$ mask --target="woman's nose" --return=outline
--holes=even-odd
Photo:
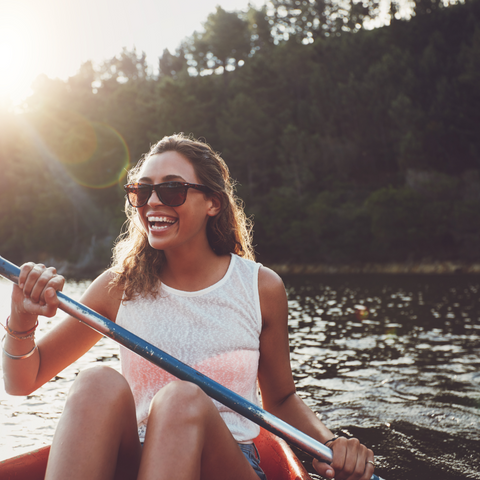
[[[155,189],[153,189],[149,199],[147,203],[151,206],[162,204],[162,202]]]

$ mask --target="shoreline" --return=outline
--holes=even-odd
[[[480,275],[480,263],[469,263],[450,261],[439,261],[437,262],[396,262],[374,263],[350,264],[268,264],[266,265],[280,275],[317,274],[418,274],[422,275],[431,274],[436,274],[440,275],[449,274],[469,274]]]
[[[447,275],[457,274],[480,275],[480,263],[471,263],[459,261],[420,261],[418,262],[373,262],[342,264],[319,264],[287,263],[264,263],[264,265],[280,275],[311,275],[322,274],[326,275],[345,274],[387,274]],[[108,265],[91,264],[87,266],[77,264],[62,260],[49,259],[48,264],[56,267],[59,274],[74,280],[92,279],[96,277],[108,268]]]

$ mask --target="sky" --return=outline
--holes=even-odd
[[[136,47],[138,53],[145,51],[149,65],[155,68],[165,47],[173,53],[183,39],[199,30],[209,14],[215,11],[218,4],[228,11],[247,9],[249,3],[258,7],[263,5],[264,1],[240,0],[0,0],[0,101],[17,105],[31,93],[30,86],[39,74],[64,80],[76,74],[81,64],[90,59],[97,65],[121,52],[124,46],[130,50]]]

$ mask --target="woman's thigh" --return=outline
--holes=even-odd
[[[261,480],[258,474],[254,469],[254,462],[249,460],[250,455],[244,453],[240,447],[232,437],[230,432],[224,432],[221,427],[215,435],[215,425],[212,429],[213,433],[211,440],[206,442],[204,452],[200,478],[212,480]],[[221,422],[225,425],[220,416],[219,417]]]
[[[154,399],[150,411],[139,479],[168,478],[185,479],[232,480],[260,480],[230,432],[211,399],[199,388],[189,382],[173,382],[158,393]]]
[[[124,377],[113,369],[106,367],[96,367],[80,373],[71,389],[61,418],[54,437],[47,470],[47,478],[73,478],[106,479],[114,477],[118,479],[135,479],[137,475],[141,452],[136,423],[135,406],[132,393]],[[79,463],[79,458],[85,460]]]

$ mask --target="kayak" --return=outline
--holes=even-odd
[[[261,460],[261,467],[269,480],[309,480],[311,478],[299,460],[294,454],[286,442],[267,431],[261,428],[261,433],[255,440],[255,444],[260,454]],[[48,446],[0,462],[0,479],[5,480],[43,480],[45,473],[50,447]]]
[[[311,480],[311,478],[302,464],[284,440],[261,428],[261,433],[255,440],[255,444],[259,452],[261,460],[260,465],[266,475],[268,480]]]

